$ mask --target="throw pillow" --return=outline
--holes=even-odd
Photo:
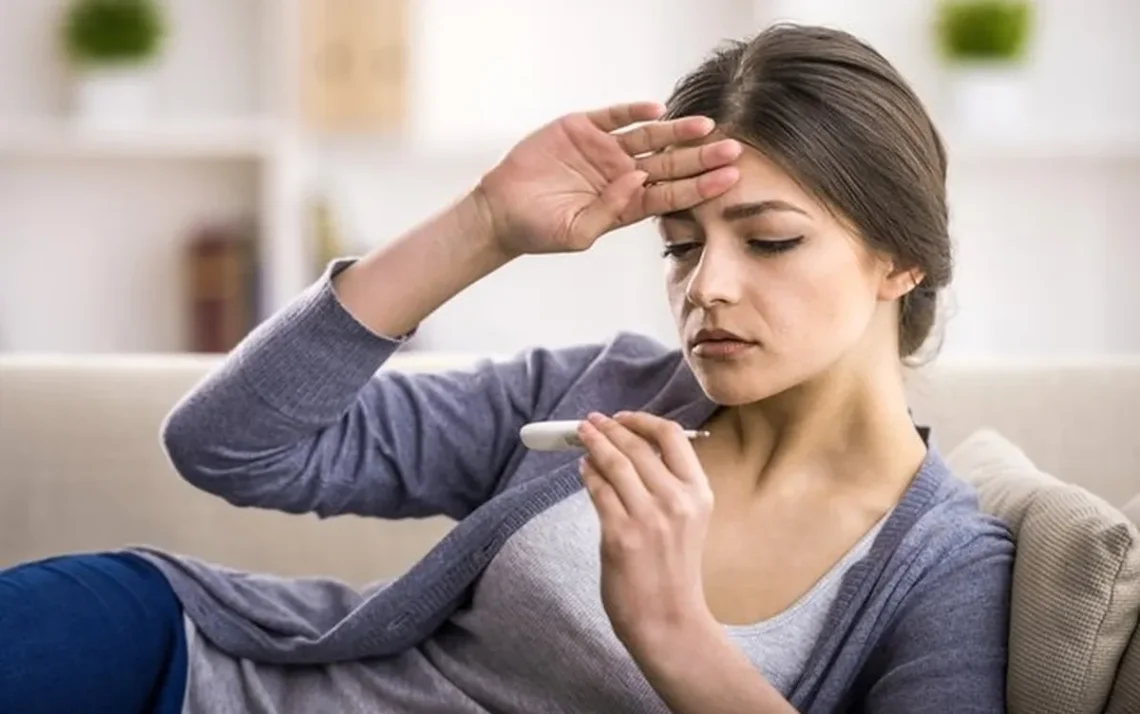
[[[1105,714],[1134,714],[1140,711],[1140,624],[1133,634],[1132,640],[1124,655],[1110,698]],[[1140,526],[1140,494],[1124,507],[1123,512]]]
[[[1083,488],[1063,482],[1039,470],[1024,452],[993,430],[982,430],[971,435],[946,458],[956,475],[976,486],[982,509],[1004,520],[1015,534],[1017,549],[1014,565],[1008,679],[1009,712],[1040,714],[1100,714],[1105,709],[1123,656],[1140,615],[1140,532],[1119,510]]]
[[[1111,693],[1108,706],[1105,710],[1105,714],[1135,714],[1140,711],[1140,627],[1134,633],[1130,644],[1125,653],[1116,677],[1116,682]]]

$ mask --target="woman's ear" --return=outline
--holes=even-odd
[[[881,283],[879,298],[885,301],[891,301],[899,299],[917,288],[924,278],[924,274],[918,267],[907,269],[893,269],[888,272]]]

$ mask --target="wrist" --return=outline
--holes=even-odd
[[[723,636],[723,629],[706,608],[692,608],[691,610],[665,621],[644,622],[631,629],[624,638],[628,648],[665,664],[669,657],[690,650],[694,643],[705,643]]]
[[[673,628],[668,636],[657,639],[653,645],[643,643],[639,651],[631,652],[647,679],[672,711],[711,714],[746,711],[794,714],[794,709],[732,642],[725,628],[708,612],[707,616],[695,617],[686,626]]]
[[[493,208],[482,184],[478,184],[455,205],[455,212],[464,232],[473,243],[492,253],[497,253],[503,262],[508,262],[519,256],[505,247],[506,242],[497,224]]]
[[[396,239],[377,247],[334,279],[334,286],[341,303],[349,313],[375,333],[390,336],[407,334],[443,304],[474,283],[506,264],[510,259],[494,239],[473,198],[468,195],[460,198],[432,217]]]

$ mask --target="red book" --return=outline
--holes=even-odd
[[[238,344],[254,326],[255,314],[253,302],[255,267],[251,240],[241,232],[224,227],[210,227],[201,231],[190,243],[188,260],[191,316],[190,349],[195,352],[226,353]]]

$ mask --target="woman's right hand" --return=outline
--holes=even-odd
[[[711,118],[689,117],[668,121],[656,121],[665,110],[659,103],[642,102],[565,115],[527,136],[482,178],[473,196],[503,254],[511,256],[539,253],[574,252],[588,249],[602,234],[651,216],[688,208],[727,191],[739,178],[737,169],[729,164],[741,153],[740,143],[730,139],[696,144],[716,128]]]

